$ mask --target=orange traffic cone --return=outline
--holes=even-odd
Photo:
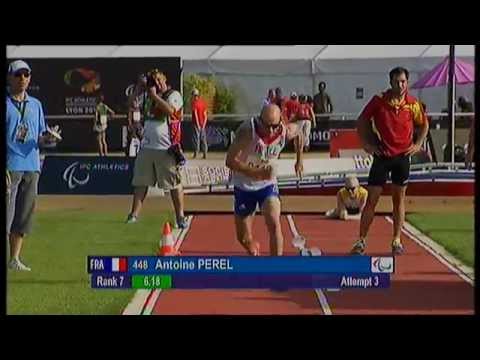
[[[160,256],[174,256],[178,255],[177,251],[176,250],[175,251],[173,233],[172,235],[171,227],[169,222],[166,222],[164,226],[162,239],[161,241],[160,248],[158,254]]]

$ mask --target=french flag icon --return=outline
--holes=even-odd
[[[112,272],[127,272],[127,259],[125,258],[112,258]]]

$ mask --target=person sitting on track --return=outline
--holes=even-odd
[[[348,176],[345,181],[345,186],[337,192],[337,207],[326,212],[326,218],[332,219],[349,220],[361,214],[365,206],[368,195],[368,191],[364,187],[360,186],[358,179],[354,176]]]
[[[297,144],[297,149],[295,168],[295,174],[301,178],[303,171],[303,136],[301,130],[297,124],[293,123],[286,125],[281,121],[281,109],[276,105],[267,105],[262,110],[260,117],[253,118],[243,123],[238,130],[235,139],[228,152],[225,165],[232,170],[234,187],[234,204],[237,239],[250,255],[259,256],[260,252],[259,243],[253,240],[252,227],[255,214],[258,205],[262,210],[270,236],[270,252],[272,256],[283,256],[283,236],[280,222],[281,206],[277,181],[274,169],[274,163],[285,146],[287,141],[294,140]]]

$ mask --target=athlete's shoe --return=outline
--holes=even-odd
[[[30,268],[24,264],[18,259],[12,259],[10,262],[8,267],[12,270],[19,271],[27,271],[27,272],[31,271],[31,268]]]
[[[185,217],[182,217],[181,219],[177,221],[177,227],[182,230],[187,228],[188,226],[188,225],[187,221]]]
[[[351,254],[354,255],[364,255],[366,246],[365,241],[360,239],[354,245],[351,251]]]
[[[404,249],[403,245],[399,242],[394,242],[392,245],[392,255],[395,256],[399,256],[404,254]]]

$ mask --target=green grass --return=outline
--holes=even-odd
[[[25,240],[22,258],[33,271],[28,273],[8,272],[7,297],[7,314],[80,314],[117,315],[125,307],[134,295],[134,290],[92,290],[86,269],[87,255],[151,255],[156,250],[160,240],[164,221],[174,219],[171,214],[143,215],[139,223],[131,225],[124,224],[125,216],[124,211],[99,213],[71,210],[47,211],[37,213],[32,235]]]
[[[438,243],[442,245],[447,251],[470,267],[474,267],[474,214],[467,212],[465,213],[421,213],[407,215],[407,221]]]

